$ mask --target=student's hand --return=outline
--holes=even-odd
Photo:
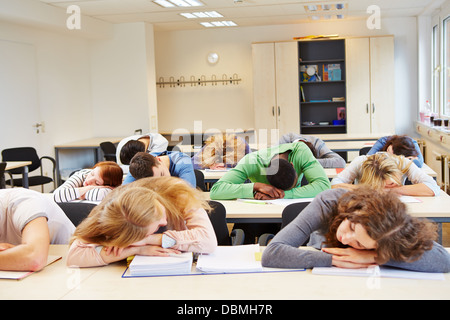
[[[362,250],[351,248],[322,248],[322,251],[333,255],[332,258],[332,265],[343,268],[365,268],[376,264],[375,260],[376,256],[375,250]]]
[[[182,252],[180,251],[175,249],[167,248],[163,248],[159,246],[149,245],[145,245],[147,246],[143,246],[139,247],[138,252],[139,255],[156,256],[168,256],[171,254],[179,254]]]
[[[0,251],[2,251],[15,247],[15,245],[8,243],[0,243]]]
[[[214,170],[222,170],[226,169],[226,167],[224,163],[215,163],[211,165],[209,169]]]
[[[352,190],[356,189],[357,187],[357,186],[353,184],[342,183],[340,184],[332,185],[331,187],[332,189],[341,188],[346,189],[351,191]]]
[[[273,186],[268,184],[260,183],[256,182],[258,183],[254,183],[254,187],[253,190],[255,193],[254,198],[258,200],[264,200],[279,199],[284,198],[284,191]]]

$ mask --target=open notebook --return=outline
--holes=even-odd
[[[286,269],[264,268],[261,264],[261,251],[259,245],[253,245],[227,246],[220,246],[211,254],[200,254],[196,264],[192,264],[192,253],[190,259],[184,259],[182,255],[175,257],[152,257],[136,256],[122,275],[123,278],[136,277],[186,275],[193,275],[227,273],[242,273],[265,272],[276,272],[303,271],[306,269]]]

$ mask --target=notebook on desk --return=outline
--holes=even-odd
[[[227,246],[220,246],[211,254],[200,254],[196,264],[192,262],[184,264],[182,257],[146,257],[136,256],[122,275],[123,278],[137,277],[189,275],[221,274],[244,273],[269,272],[282,272],[303,271],[306,269],[286,269],[266,268],[261,266],[261,251],[259,245],[253,245]],[[136,257],[140,257],[137,264],[141,265],[139,270],[132,270],[132,265]],[[150,258],[160,258],[160,263],[148,262],[154,260]],[[167,265],[167,270],[159,267]],[[154,267],[156,269],[150,270]]]

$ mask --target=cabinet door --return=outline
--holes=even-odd
[[[275,66],[275,58],[274,43],[252,44],[253,77],[254,118],[256,130],[263,129],[272,129],[277,128],[276,107]]]
[[[347,124],[347,132],[350,133],[362,134],[371,133],[370,84],[370,49],[369,38],[357,38],[353,39],[346,39],[346,64],[347,106],[347,114],[346,118]]]
[[[275,43],[275,63],[276,69],[275,73],[276,79],[276,98],[277,104],[276,109],[279,132],[280,136],[290,132],[296,133],[300,133],[300,122],[299,109],[300,105],[299,94],[299,77],[298,42],[281,42],[279,43]]]
[[[384,37],[378,37],[370,38],[370,65],[371,83],[370,87],[371,93],[372,130],[372,133],[389,133],[393,134],[395,130],[394,79],[394,43],[392,35]]]

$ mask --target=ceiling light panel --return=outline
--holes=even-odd
[[[210,22],[200,22],[200,24],[207,28],[212,27],[233,27],[238,25],[235,22],[231,21],[212,21]]]
[[[202,18],[218,18],[223,17],[223,15],[215,11],[209,11],[207,12],[201,12],[183,13],[179,13],[184,17],[189,19]]]
[[[204,6],[204,5],[201,1],[197,0],[153,0],[153,2],[161,6],[166,8],[175,7],[195,7]]]

